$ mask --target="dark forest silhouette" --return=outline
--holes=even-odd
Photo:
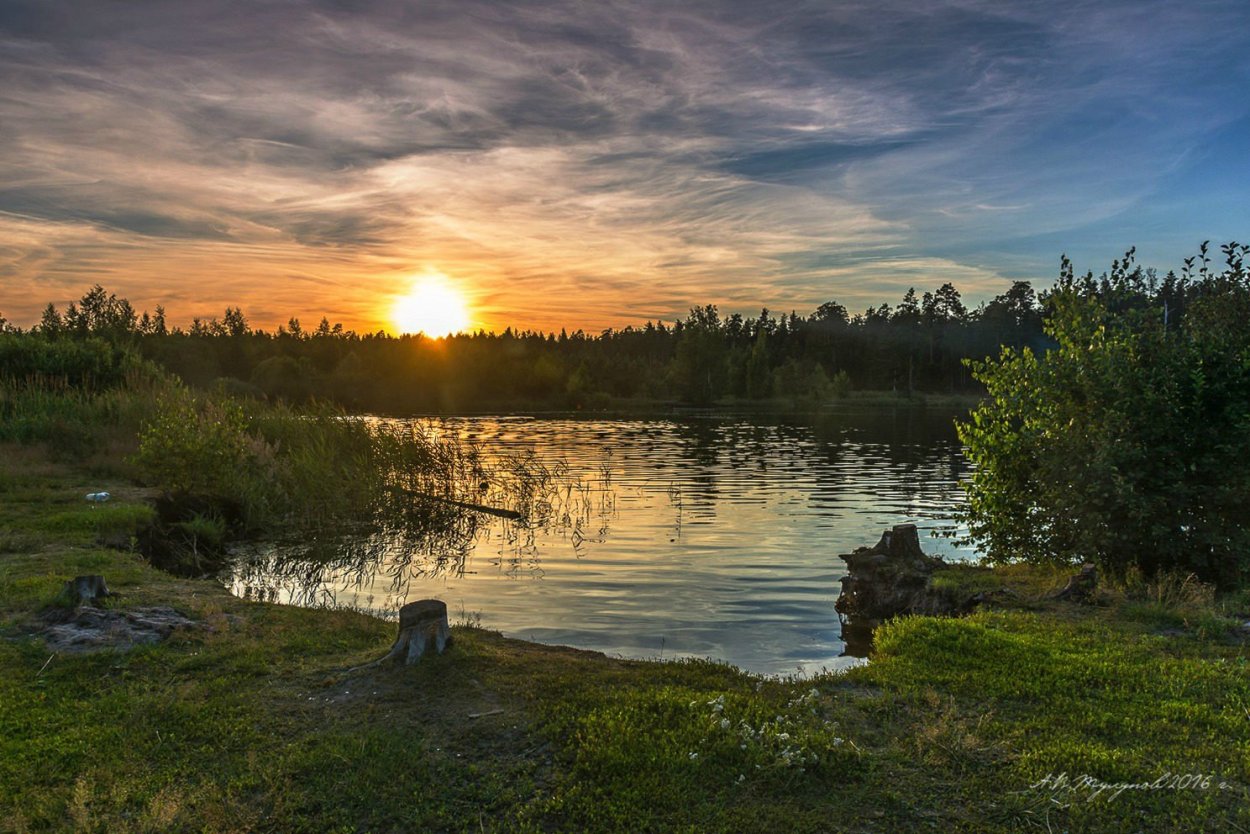
[[[252,328],[240,307],[228,307],[221,319],[195,320],[187,328],[169,326],[162,308],[139,314],[129,302],[96,286],[62,312],[50,303],[32,333],[57,341],[96,337],[135,349],[193,385],[292,401],[331,400],[351,409],[392,412],[510,407],[599,408],[630,401],[708,404],[725,399],[821,401],[855,390],[961,393],[980,391],[962,360],[996,354],[1001,346],[1045,346],[1041,325],[1044,302],[1027,282],[1017,282],[1005,293],[972,311],[966,308],[957,289],[948,282],[932,293],[909,290],[897,307],[883,304],[852,316],[838,301],[827,302],[805,317],[796,314],[722,315],[714,305],[693,308],[685,320],[606,330],[600,333],[483,332],[433,339],[418,335],[357,334],[323,318],[316,328],[304,328],[297,318],[271,332]]]

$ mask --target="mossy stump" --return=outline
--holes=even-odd
[[[1010,599],[1015,595],[1002,588],[975,591],[960,587],[958,582],[934,583],[935,574],[956,575],[976,568],[954,566],[937,557],[925,554],[921,547],[917,527],[913,524],[899,524],[884,532],[879,542],[873,548],[860,548],[841,557],[847,562],[848,574],[842,580],[842,591],[834,606],[840,616],[848,654],[864,656],[871,643],[871,631],[882,622],[903,615],[960,616],[970,613],[982,604]]]
[[[99,575],[80,575],[66,582],[59,598],[73,608],[84,605],[98,605],[101,600],[114,595],[109,589],[103,576]]]

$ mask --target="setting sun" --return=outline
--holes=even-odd
[[[446,277],[436,273],[426,275],[418,279],[409,293],[398,300],[392,311],[392,320],[401,333],[420,333],[437,338],[467,330],[471,323],[465,298]]]

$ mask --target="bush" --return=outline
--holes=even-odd
[[[453,441],[436,442],[410,426],[348,418],[333,410],[302,409],[193,393],[177,388],[159,400],[154,416],[140,429],[139,451],[133,460],[147,483],[161,490],[178,508],[216,512],[249,529],[284,527],[310,529],[371,520],[394,487],[442,495],[457,472],[445,459],[456,451]]]
[[[179,388],[160,399],[154,417],[141,429],[138,453],[134,460],[151,483],[174,495],[237,495],[244,486],[243,482],[255,477],[260,451],[247,432],[248,425],[241,406],[229,400],[215,401],[196,397]]]
[[[1191,258],[1181,279],[1170,274],[1162,283],[1133,263],[1132,251],[1100,279],[1074,277],[1067,260],[1059,282],[1047,298],[1046,332],[1057,345],[1040,356],[1028,349],[1004,349],[998,359],[971,363],[975,376],[987,386],[989,397],[958,429],[976,468],[968,484],[967,520],[973,538],[984,543],[990,561],[1075,562],[1091,560],[1116,577],[1136,568],[1151,578],[1162,571],[1180,571],[1227,588],[1250,577],[1250,474],[1242,462],[1250,458],[1250,328],[1250,280],[1241,260],[1250,248],[1233,244],[1224,247],[1228,267],[1218,274],[1209,269],[1204,243],[1201,269],[1194,273]]]
[[[37,384],[86,391],[119,387],[141,364],[141,360],[129,349],[98,338],[70,339],[50,339],[16,333],[0,333],[0,381],[10,384]]]

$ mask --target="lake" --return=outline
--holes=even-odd
[[[846,567],[838,555],[873,543],[894,523],[916,522],[926,550],[952,560],[976,558],[974,550],[953,543],[953,515],[964,499],[957,482],[970,471],[951,423],[956,411],[894,407],[863,407],[803,418],[720,415],[640,419],[518,418],[514,417],[414,418],[421,429],[475,443],[485,465],[527,473],[535,465],[550,476],[522,522],[478,513],[449,533],[413,539],[386,530],[310,550],[269,546],[240,552],[226,583],[240,596],[294,604],[344,606],[392,616],[405,601],[433,597],[446,601],[453,621],[469,621],[520,639],[580,647],[632,658],[708,657],[763,674],[807,674],[850,664],[834,605]],[[482,504],[498,505],[507,497],[493,493],[493,482],[482,482]]]

